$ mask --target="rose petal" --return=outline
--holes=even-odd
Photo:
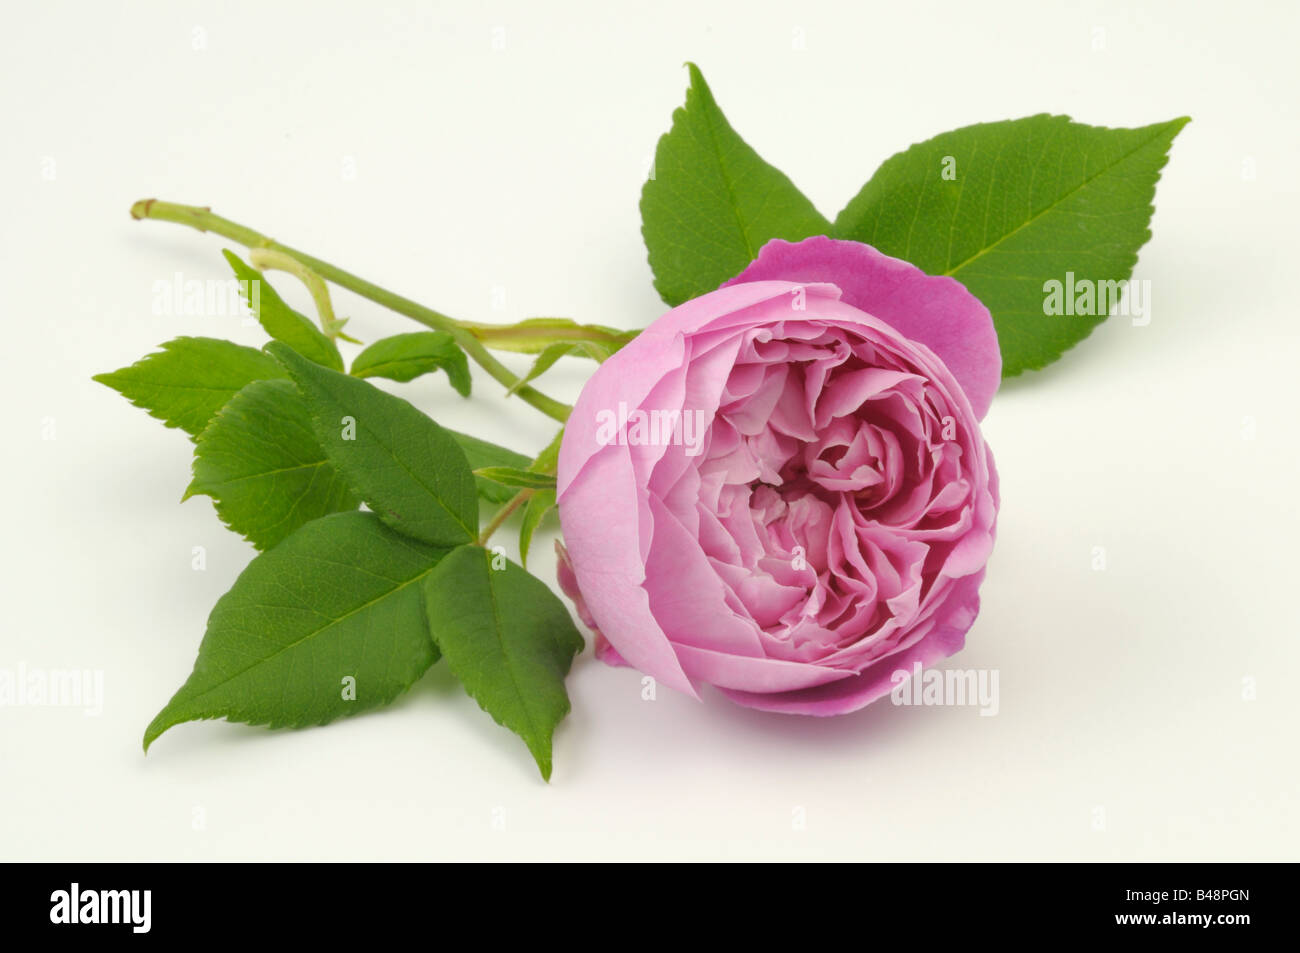
[[[1001,361],[996,332],[989,310],[955,278],[928,275],[906,261],[888,256],[861,242],[815,237],[794,244],[777,238],[763,245],[756,260],[722,287],[760,281],[778,280],[807,283],[828,282],[839,287],[844,301],[888,323],[905,336],[926,345],[945,362],[966,393],[978,419],[985,417],[1001,379]]]

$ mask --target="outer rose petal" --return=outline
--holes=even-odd
[[[556,540],[555,547],[557,558],[557,578],[563,592],[573,602],[580,619],[586,627],[593,632],[595,645],[594,652],[597,659],[612,667],[622,667],[628,664],[600,631],[586,604],[578,585],[570,557],[561,541]]]
[[[756,281],[779,280],[803,283],[829,282],[839,287],[843,301],[884,321],[908,337],[925,345],[943,360],[967,395],[978,420],[984,418],[1000,382],[1002,362],[995,329],[989,311],[954,278],[929,276],[908,262],[885,255],[867,244],[818,236],[794,244],[777,238],[764,245],[755,261],[722,287]]]
[[[648,595],[643,586],[646,571],[636,542],[640,535],[638,508],[633,502],[645,492],[636,488],[631,460],[627,454],[602,452],[592,456],[571,483],[560,483],[569,499],[580,497],[579,503],[560,510],[562,530],[576,578],[589,580],[582,590],[588,610],[602,632],[617,633],[617,651],[631,666],[692,697],[698,698],[672,647],[650,610]]]

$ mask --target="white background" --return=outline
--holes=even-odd
[[[0,666],[102,669],[106,692],[101,716],[63,708],[0,708],[0,856],[7,859],[596,858],[1297,859],[1297,820],[1297,409],[1297,6],[1293,3],[735,3],[503,4],[36,3],[13,9],[0,39],[0,265],[3,269],[4,592]],[[553,783],[542,784],[522,744],[488,719],[439,666],[393,708],[313,730],[275,733],[216,721],[178,726],[141,756],[142,729],[189,673],[208,611],[253,553],[219,524],[207,499],[177,503],[188,481],[189,442],[89,379],[184,333],[263,341],[237,319],[153,314],[154,282],[226,277],[218,238],[126,215],[135,198],[200,203],[461,318],[500,321],[555,314],[634,328],[660,314],[639,231],[638,194],[654,145],[684,96],[687,59],[699,62],[734,126],[832,217],[888,154],[953,126],[1050,110],[1103,125],[1137,125],[1191,114],[1158,187],[1153,233],[1134,276],[1152,282],[1153,321],[1144,328],[1115,317],[1051,369],[1007,384],[985,429],[1001,470],[1004,504],[981,614],[954,666],[1000,670],[1001,713],[877,706],[825,721],[748,712],[710,692],[702,705],[666,691],[643,702],[638,674],[579,657],[569,684],[574,710],[557,735]],[[475,400],[462,403],[439,376],[402,391],[447,424],[534,451],[551,435],[544,419],[477,373]],[[364,340],[416,326],[343,293],[335,301]],[[546,378],[546,389],[572,400],[588,367],[574,364]],[[551,579],[550,538],[538,545],[537,571]],[[193,547],[206,547],[206,572],[191,569]],[[308,305],[291,280],[278,281],[292,302]]]

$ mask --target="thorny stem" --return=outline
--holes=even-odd
[[[291,257],[324,279],[414,320],[430,328],[450,333],[461,348],[493,378],[509,389],[518,384],[518,377],[496,359],[474,335],[453,318],[383,288],[328,263],[278,242],[259,232],[215,214],[208,208],[147,199],[136,202],[131,209],[132,218],[167,221],[188,226],[199,231],[215,233],[252,249],[272,249]],[[523,400],[554,419],[564,423],[573,408],[550,397],[531,386],[522,386],[515,393]],[[495,529],[498,524],[495,519],[488,529]]]

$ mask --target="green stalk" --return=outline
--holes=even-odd
[[[478,545],[485,546],[492,536],[515,510],[532,496],[535,490],[531,489],[523,489],[502,506],[483,529],[478,537]]]
[[[292,257],[324,279],[429,327],[451,334],[462,349],[491,376],[510,390],[520,379],[497,360],[477,338],[453,318],[385,289],[326,262],[278,242],[259,232],[215,214],[211,209],[147,199],[136,202],[131,209],[132,218],[166,221],[188,226],[202,232],[212,232],[252,249],[261,248],[272,249]],[[573,408],[529,386],[524,386],[513,392],[523,400],[557,421],[564,422]]]
[[[521,490],[497,511],[479,536],[479,545],[485,545],[494,533],[519,506],[527,502],[537,490],[525,488]],[[563,427],[554,438],[532,462],[527,469],[542,474],[554,475],[558,467],[558,455],[564,432]]]

